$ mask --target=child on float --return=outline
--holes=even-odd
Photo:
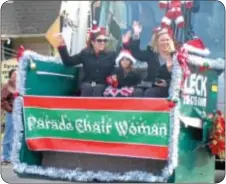
[[[139,75],[133,71],[133,67],[135,63],[136,65],[136,60],[128,50],[122,50],[116,59],[116,67],[111,76],[107,77],[107,82],[109,86],[105,90],[103,95],[106,97],[128,97],[132,96],[134,89],[135,86],[140,83],[141,79]]]

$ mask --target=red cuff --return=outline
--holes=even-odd
[[[118,81],[113,81],[112,86],[115,88],[119,87],[118,86]]]
[[[109,78],[108,76],[106,80],[107,84],[112,85],[113,81],[110,75]]]
[[[116,81],[112,79],[112,78],[110,75],[109,78],[108,76],[106,80],[108,84],[116,88],[118,86],[118,82],[116,79]]]

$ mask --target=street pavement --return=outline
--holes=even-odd
[[[30,183],[48,183],[46,184],[53,183],[63,183],[68,184],[72,182],[55,181],[48,180],[36,179],[20,178],[12,171],[12,165],[7,165],[9,166],[2,166],[1,172],[1,176],[3,180],[7,183],[13,184],[16,183],[23,183],[21,184]],[[218,183],[222,181],[225,175],[225,172],[223,171],[217,170],[216,173],[216,178],[215,183]]]

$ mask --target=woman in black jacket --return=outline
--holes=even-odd
[[[62,37],[63,36],[59,36],[60,45],[58,48],[58,50],[65,66],[72,66],[76,65],[83,64],[84,73],[84,77],[82,81],[81,88],[81,96],[96,96],[101,97],[106,87],[106,77],[110,75],[113,71],[115,62],[116,54],[115,52],[111,52],[106,50],[107,35],[105,29],[96,26],[91,30],[90,39],[87,48],[84,49],[79,53],[70,57],[65,44],[65,43]]]
[[[133,56],[140,61],[147,62],[148,66],[147,70],[148,74],[142,83],[137,86],[134,92],[133,96],[138,97],[167,97],[171,78],[172,63],[172,56],[175,51],[175,47],[171,30],[164,28],[156,28],[153,35],[152,39],[149,45],[146,50],[140,50],[140,43],[139,36],[142,29],[138,22],[133,22],[133,30],[134,34],[131,40],[131,32],[126,33],[123,38],[123,42],[126,43],[132,52]]]

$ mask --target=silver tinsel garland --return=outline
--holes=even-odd
[[[90,171],[84,171],[79,168],[73,170],[61,168],[55,168],[49,167],[45,168],[41,166],[32,165],[28,165],[19,161],[19,152],[21,148],[22,139],[23,133],[22,135],[23,125],[22,119],[23,97],[16,97],[14,104],[13,118],[15,130],[14,138],[13,153],[12,157],[14,166],[14,171],[19,174],[31,174],[38,175],[42,177],[49,177],[55,179],[60,179],[72,181],[81,181],[86,182],[93,181],[93,179],[110,182],[111,181],[120,181],[149,182],[166,182],[172,174],[178,163],[178,144],[180,128],[179,112],[180,104],[179,100],[176,107],[171,110],[170,115],[170,133],[169,148],[168,163],[162,171],[161,176],[156,176],[150,173],[139,171],[131,171],[124,173],[114,173],[103,171],[96,172]],[[29,67],[29,59],[38,60],[45,62],[53,62],[60,63],[62,62],[54,59],[56,58],[42,56],[34,52],[30,51],[25,51],[19,62],[19,72],[17,80],[17,89],[21,96],[26,95],[26,90],[25,85],[27,68]],[[170,90],[170,99],[179,99],[180,87],[180,81],[182,76],[182,72],[180,67],[176,59],[174,57],[174,65],[171,85]]]
[[[207,58],[205,58],[198,56],[193,55],[189,55],[188,59],[188,63],[195,66],[203,66],[204,64],[208,64],[208,65],[210,69],[223,70],[225,69],[225,60],[221,58],[219,58],[215,60]]]

